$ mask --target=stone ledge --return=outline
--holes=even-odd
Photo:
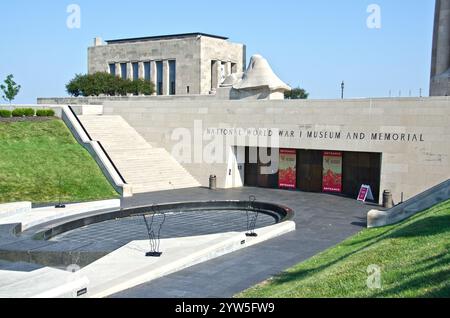
[[[367,219],[368,228],[373,228],[396,224],[416,214],[434,206],[440,203],[450,199],[450,179],[434,187],[387,211],[372,210],[368,212]]]
[[[76,274],[66,271],[49,268],[43,268],[34,271],[26,272],[0,271],[0,275],[2,283],[0,287],[0,298],[70,298],[85,297],[85,295],[78,296],[78,292],[88,287],[89,281],[84,277],[80,277]]]
[[[14,203],[0,204],[0,219],[3,218],[24,214],[31,211],[32,206],[32,202],[18,202]]]
[[[202,236],[161,240],[161,245],[164,252],[162,257],[155,259],[145,258],[144,253],[148,247],[148,241],[135,241],[88,266],[80,271],[80,275],[85,275],[91,283],[88,297],[93,298],[107,297],[122,291],[154,280],[193,266],[219,257],[263,242],[288,233],[295,230],[295,222],[287,221],[269,227],[256,230],[258,237],[246,237],[244,233],[232,232]],[[98,275],[99,271],[103,275]]]

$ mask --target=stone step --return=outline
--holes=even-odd
[[[118,158],[114,157],[114,155],[110,153],[110,154],[115,160],[117,164],[121,164],[122,163],[132,168],[139,167],[145,167],[149,164],[153,166],[152,167],[156,168],[171,167],[175,166],[177,167],[180,165],[176,162],[169,161],[165,161],[166,159],[160,157],[156,158],[148,157],[150,158],[128,158],[130,159],[122,158]],[[129,161],[133,163],[133,166],[128,165]]]
[[[133,188],[133,192],[136,194],[146,193],[153,192],[167,191],[172,190],[186,189],[191,188],[195,188],[198,186],[189,186],[191,187],[185,186],[178,186],[180,187],[174,186],[162,186],[158,187],[145,187],[143,188],[139,187],[135,187]]]
[[[189,183],[179,183],[159,182],[152,182],[154,183],[149,183],[145,184],[145,183],[134,186],[137,189],[149,189],[152,191],[158,191],[162,189],[162,188],[166,189],[175,188],[185,188],[196,187],[196,186]]]
[[[88,131],[92,138],[101,142],[106,145],[111,142],[119,142],[129,147],[129,145],[139,145],[143,147],[151,148],[151,147],[142,136],[137,133],[128,123],[119,116],[79,116],[80,120]]]
[[[133,178],[133,179],[140,178],[154,178],[158,176],[163,176],[167,179],[167,174],[171,174],[171,178],[169,179],[174,179],[183,178],[184,174],[178,174],[172,173],[174,169],[170,169],[160,170],[157,172],[152,172],[148,173],[146,168],[143,168],[139,170],[130,170],[122,168],[120,165],[115,165],[123,172],[120,172],[126,175],[128,175],[128,179]]]
[[[132,158],[132,157],[128,158],[124,157],[119,158],[115,156],[115,160],[118,162],[126,162],[124,163],[131,161],[136,164],[140,162],[144,164],[149,161],[151,162],[153,166],[173,165],[177,166],[180,164],[175,161],[169,160],[171,161],[167,161],[168,156],[164,157],[159,156],[157,157],[150,157],[152,156],[146,157],[136,157]],[[110,155],[114,156],[115,155],[110,153]]]
[[[89,116],[79,116],[80,120],[87,129],[93,140],[101,142],[103,146],[123,176],[127,183],[131,185],[134,193],[140,193],[197,187],[201,185],[164,149],[152,147],[143,137],[120,116],[101,116],[91,115]]]
[[[135,186],[139,185],[144,186],[149,186],[161,184],[173,184],[186,185],[190,185],[192,184],[191,180],[181,179],[171,179],[170,181],[164,178],[145,178],[137,179],[135,180],[131,178],[129,182]]]
[[[132,180],[140,182],[138,183],[146,184],[150,182],[155,182],[160,181],[169,183],[170,182],[183,182],[183,183],[192,181],[192,178],[188,178],[185,174],[176,176],[176,177],[173,176],[167,177],[167,174],[155,175],[148,175],[150,176],[141,175],[135,174],[137,175],[129,175],[129,180],[131,181]]]

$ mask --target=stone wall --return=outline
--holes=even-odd
[[[215,60],[228,63],[225,65],[226,75],[231,75],[232,71],[234,73],[230,64],[235,64],[235,72],[243,72],[246,67],[246,52],[245,45],[232,43],[218,39],[206,37],[202,37],[201,42],[201,58],[202,62],[200,71],[201,75],[201,94],[208,94],[211,90],[212,86],[211,79],[212,69],[211,61]]]
[[[191,93],[196,94],[200,94],[200,75],[199,71],[200,61],[200,44],[199,39],[195,38],[172,39],[168,40],[127,43],[113,44],[91,47],[88,50],[88,72],[91,74],[97,72],[109,72],[109,63],[122,63],[166,60],[177,60],[176,89],[177,92],[186,92],[186,86],[190,86]],[[152,79],[156,84],[155,70],[153,69]]]
[[[91,47],[88,50],[88,72],[91,74],[97,72],[109,72],[109,64],[116,64],[117,72],[121,63],[176,60],[176,94],[188,94],[187,88],[189,85],[189,94],[208,94],[211,89],[211,60],[217,60],[236,63],[239,70],[244,69],[245,57],[244,45],[232,43],[228,41],[205,36],[199,36],[176,39],[166,39],[155,41],[149,41],[111,44]],[[153,64],[151,75],[152,80],[156,85],[156,71]],[[164,80],[164,92],[168,94],[168,80]],[[163,71],[168,77],[168,66],[165,62]],[[128,64],[128,76],[131,77],[131,64]],[[142,63],[140,63],[140,75],[143,76]]]
[[[216,95],[180,95],[158,96],[105,96],[77,97],[45,97],[37,99],[37,104],[44,104],[67,105],[101,105],[105,102],[111,101],[122,102],[135,102],[160,101],[164,102],[171,101],[193,101],[202,100],[207,101],[216,98]]]
[[[209,140],[194,140],[194,130],[199,130],[205,134],[208,128],[215,128],[219,135],[225,133],[218,128],[224,128],[227,133],[232,128],[245,130],[253,128],[258,130],[263,134],[277,129],[281,130],[280,147],[285,148],[365,152],[382,153],[381,194],[386,188],[392,191],[395,202],[399,202],[402,194],[405,200],[433,186],[450,178],[450,101],[444,97],[428,98],[337,100],[223,101],[219,100],[201,101],[184,101],[104,102],[105,115],[115,114],[120,115],[126,120],[153,145],[166,148],[170,153],[178,142],[172,138],[175,130],[184,127],[192,136],[191,144],[193,148],[209,145]],[[229,157],[231,150],[227,148],[224,152],[225,161],[221,163],[195,163],[183,164],[196,179],[204,185],[208,185],[208,175],[215,174],[218,178],[218,185],[223,188],[231,185],[227,182],[230,166]],[[248,140],[234,142],[238,146],[248,146]]]

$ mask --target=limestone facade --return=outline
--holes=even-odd
[[[144,78],[150,74],[150,80],[158,86],[159,81],[162,87],[159,95],[207,95],[219,87],[221,79],[233,73],[242,72],[246,66],[246,50],[245,45],[230,42],[227,38],[199,33],[177,35],[107,41],[105,45],[96,37],[94,47],[88,47],[88,73],[103,72],[110,72],[114,71],[115,75],[132,79],[137,77]],[[174,63],[175,87],[171,87],[173,81],[170,80],[171,63]]]
[[[450,101],[444,97],[427,98],[374,99],[348,100],[266,100],[262,101],[246,100],[202,100],[190,101],[186,100],[148,101],[104,101],[104,111],[106,115],[120,115],[150,143],[172,152],[180,140],[179,131],[190,134],[189,142],[193,152],[186,155],[192,160],[181,164],[201,183],[207,187],[209,175],[214,174],[218,179],[218,186],[225,188],[242,186],[245,173],[242,166],[233,159],[243,147],[256,146],[265,147],[269,146],[263,138],[255,140],[244,139],[232,141],[232,148],[224,144],[222,149],[224,161],[220,162],[204,162],[201,153],[211,142],[214,135],[223,136],[238,132],[257,131],[262,137],[272,131],[280,135],[278,147],[283,148],[332,151],[364,152],[381,154],[380,199],[384,190],[391,190],[396,203],[405,200],[429,188],[450,178]]]

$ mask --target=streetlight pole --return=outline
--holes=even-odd
[[[344,99],[344,91],[345,85],[344,81],[342,81],[341,86],[341,99]]]

